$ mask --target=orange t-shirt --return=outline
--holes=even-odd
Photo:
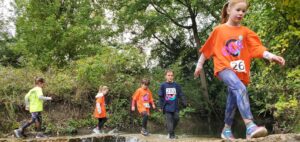
[[[267,50],[262,44],[257,34],[246,27],[242,26],[238,27],[232,27],[225,24],[220,25],[215,27],[211,34],[205,43],[200,50],[208,60],[213,55],[214,69],[214,74],[217,76],[219,72],[226,68],[232,69],[237,75],[244,84],[248,84],[250,81],[250,64],[252,58],[260,58],[263,56],[263,52]]]
[[[94,112],[94,117],[99,118],[104,118],[106,117],[106,113],[105,100],[104,96],[102,96],[96,99],[96,104]]]
[[[137,110],[138,108],[139,113],[141,113],[145,111],[149,114],[150,114],[150,104],[153,104],[153,99],[151,91],[147,88],[148,89],[139,88],[139,90],[138,88],[132,97],[133,101],[135,101],[137,105]]]

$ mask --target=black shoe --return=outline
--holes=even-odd
[[[19,138],[24,137],[23,132],[21,129],[18,129],[14,130],[14,133],[17,138]]]
[[[176,134],[168,134],[168,138],[171,139],[176,139],[178,138],[174,135]]]

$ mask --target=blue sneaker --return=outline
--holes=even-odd
[[[249,122],[251,123],[247,125],[246,136],[247,139],[262,137],[265,137],[268,133],[267,129],[264,127],[258,126],[252,122]]]
[[[230,128],[223,128],[221,135],[221,138],[227,140],[235,140],[235,137],[234,137]]]

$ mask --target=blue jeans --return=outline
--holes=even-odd
[[[218,73],[218,77],[225,83],[228,88],[227,89],[227,93],[228,93],[226,106],[225,115],[225,121],[224,119],[225,124],[229,125],[230,127],[232,124],[237,107],[243,119],[253,119],[253,116],[250,109],[249,97],[246,87],[233,71],[229,69],[224,69]]]

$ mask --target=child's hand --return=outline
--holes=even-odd
[[[27,106],[26,105],[25,110],[29,111],[29,106]]]
[[[276,56],[272,57],[272,59],[271,60],[283,66],[285,65],[285,61],[283,57],[279,56],[274,55]]]
[[[195,79],[198,78],[202,69],[203,68],[196,68],[194,73],[194,77]]]
[[[133,105],[131,108],[131,111],[135,111],[135,107]]]
[[[154,104],[153,103],[152,107],[154,110],[156,108]]]

